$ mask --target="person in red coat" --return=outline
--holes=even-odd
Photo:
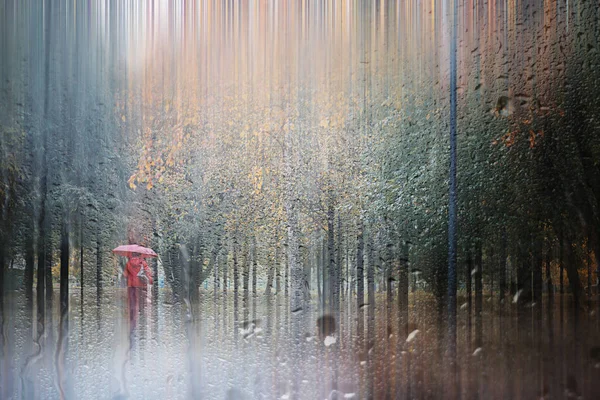
[[[153,281],[152,272],[144,258],[138,253],[133,253],[126,265],[124,275],[127,279],[128,291],[129,315],[131,327],[132,331],[136,326],[139,312],[143,310],[147,295],[147,286],[152,285]],[[140,305],[142,308],[140,311]]]

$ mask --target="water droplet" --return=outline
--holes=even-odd
[[[332,336],[327,336],[324,341],[325,346],[327,347],[331,346],[331,345],[336,343],[336,337]]]
[[[408,335],[408,336],[406,340],[407,344],[408,343],[414,340],[416,336],[420,331],[417,329],[413,331]]]
[[[513,297],[513,303],[517,303],[520,296],[523,291],[522,289],[519,289],[515,295]]]

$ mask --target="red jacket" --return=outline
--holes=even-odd
[[[152,272],[149,267],[147,263],[143,258],[139,257],[129,258],[123,275],[127,278],[128,287],[146,287],[147,284],[152,284],[153,282]],[[144,272],[147,278],[147,282],[137,275],[142,267],[144,268]]]

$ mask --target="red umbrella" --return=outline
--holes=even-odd
[[[112,250],[116,254],[123,256],[130,257],[135,253],[139,253],[143,257],[156,257],[158,256],[152,249],[137,245],[133,244],[134,245],[122,245]]]

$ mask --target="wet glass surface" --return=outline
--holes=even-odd
[[[296,345],[291,338],[289,323],[291,316],[282,294],[260,299],[249,313],[258,316],[254,321],[242,321],[243,308],[238,310],[238,334],[234,336],[235,316],[232,297],[224,298],[219,292],[215,302],[211,288],[202,292],[203,300],[190,309],[185,303],[173,303],[169,292],[161,291],[153,304],[150,294],[139,315],[137,327],[132,330],[128,314],[126,289],[109,290],[98,311],[95,293],[86,293],[83,306],[78,295],[72,295],[68,336],[62,338],[58,329],[60,315],[55,305],[50,320],[42,333],[21,304],[22,298],[9,296],[4,304],[17,314],[6,322],[3,352],[3,388],[18,398],[167,398],[179,399],[194,398],[226,399],[289,398],[293,382],[297,384],[299,398],[406,398],[445,398],[448,376],[443,370],[445,346],[441,343],[434,300],[423,293],[415,292],[409,312],[409,322],[399,337],[396,305],[388,309],[384,298],[376,308],[377,318],[372,336],[356,334],[356,306],[344,303],[336,322],[336,331],[324,336],[318,322],[321,315],[316,309],[304,316],[302,341]],[[545,302],[520,311],[515,305],[491,307],[488,297],[483,311],[481,337],[477,337],[474,318],[469,334],[467,306],[458,313],[458,338],[459,390],[463,398],[557,398],[578,396],[594,399],[600,392],[594,383],[600,373],[597,339],[600,326],[595,313],[576,316],[558,295],[553,304]]]
[[[589,0],[279,1],[196,1],[180,0],[124,1],[7,0],[0,2],[0,399],[515,399],[600,398],[600,120],[600,6]]]

